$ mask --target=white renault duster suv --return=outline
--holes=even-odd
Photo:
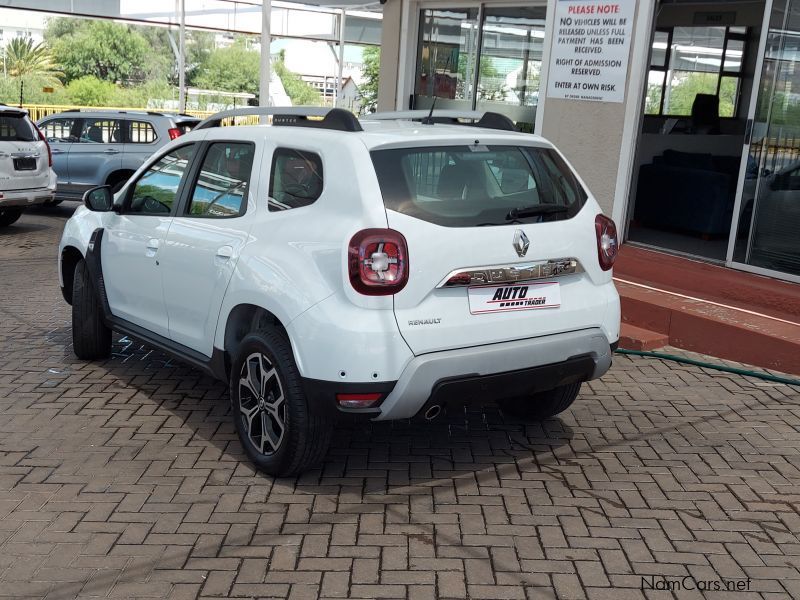
[[[360,413],[376,420],[434,417],[450,403],[498,401],[506,412],[529,418],[545,418],[563,411],[576,399],[582,382],[604,375],[619,335],[620,307],[611,272],[617,249],[616,229],[559,152],[543,138],[516,132],[511,121],[493,113],[387,113],[360,121],[342,109],[270,109],[231,110],[214,116],[152,157],[113,198],[107,186],[91,190],[64,230],[59,253],[60,280],[65,299],[72,304],[74,352],[83,360],[110,356],[112,329],[145,341],[229,382],[233,419],[244,449],[257,466],[269,474],[286,476],[311,467],[325,455],[338,412]],[[220,127],[239,115],[271,114],[272,125]]]
[[[53,202],[56,188],[56,176],[52,168],[52,156],[49,145],[42,134],[30,120],[27,111],[0,104],[0,227],[11,225],[19,219],[25,207]]]

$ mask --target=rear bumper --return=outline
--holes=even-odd
[[[0,208],[23,207],[46,203],[53,200],[55,196],[55,188],[39,188],[35,189],[23,190],[4,191],[0,190]]]
[[[585,330],[502,343],[426,354],[414,357],[405,368],[393,389],[380,406],[380,412],[374,420],[385,420],[409,418],[419,413],[429,400],[469,399],[471,395],[484,402],[529,392],[542,391],[569,383],[599,378],[610,368],[612,357],[612,343],[599,327]]]

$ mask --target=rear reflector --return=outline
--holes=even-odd
[[[382,395],[381,393],[365,393],[361,394],[345,393],[336,394],[337,403],[344,408],[368,408],[376,404],[381,399]]]

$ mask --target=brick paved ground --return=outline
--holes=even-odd
[[[658,361],[619,357],[608,376],[587,386],[577,404],[561,418],[530,426],[508,419],[492,407],[425,425],[402,423],[341,428],[323,467],[298,479],[274,480],[256,473],[244,459],[230,422],[224,387],[146,347],[120,338],[112,359],[95,365],[76,361],[70,350],[69,312],[57,289],[55,244],[69,209],[62,208],[24,216],[18,225],[0,232],[0,596],[41,598],[103,597],[476,598],[696,598],[700,592],[642,592],[642,577],[751,578],[750,593],[708,593],[707,598],[800,598],[800,389]]]

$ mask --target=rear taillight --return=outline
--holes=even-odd
[[[36,126],[35,126],[40,140],[44,142],[46,146],[48,154],[48,166],[52,168],[53,162],[52,155],[52,151],[48,141],[40,129]]]
[[[602,214],[597,214],[595,221],[595,225],[597,241],[598,257],[601,269],[605,271],[609,270],[613,267],[618,251],[618,243],[616,227],[613,220]]]
[[[169,128],[168,133],[170,140],[174,140],[181,136],[182,134],[181,130],[177,128]]]
[[[348,260],[349,278],[354,289],[361,294],[373,296],[395,294],[402,290],[408,281],[408,255],[406,239],[399,232],[389,229],[366,229],[355,234],[349,243]]]

